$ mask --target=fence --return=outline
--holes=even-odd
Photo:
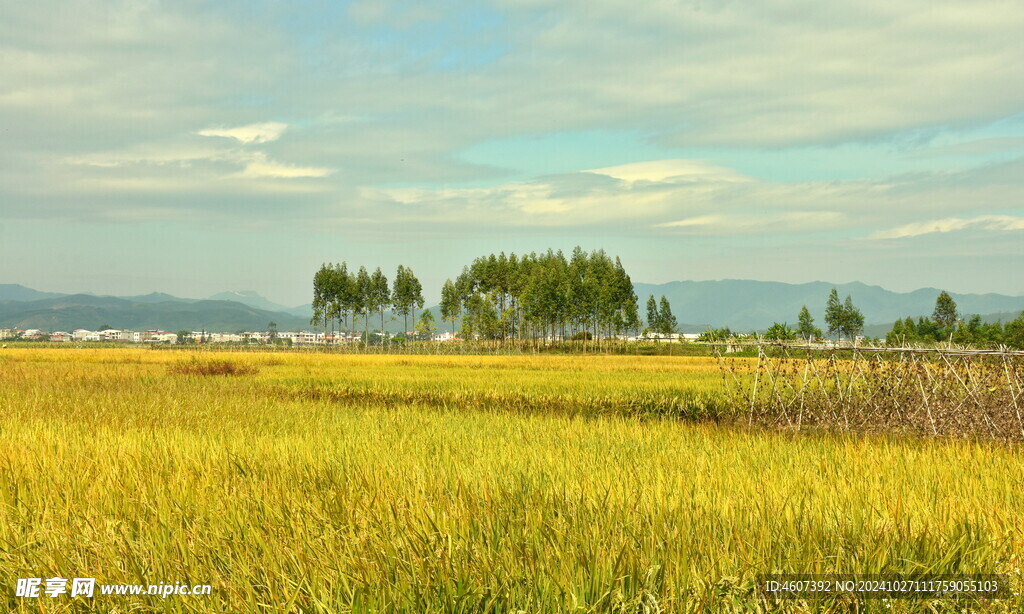
[[[749,423],[797,429],[822,427],[861,431],[911,433],[938,436],[962,436],[1024,441],[1024,353],[1004,349],[987,351],[959,349],[862,347],[830,347],[761,342],[743,344],[757,347],[757,359],[732,359],[725,355],[736,350],[735,343],[714,346],[732,405],[748,414]]]

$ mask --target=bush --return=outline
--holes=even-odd
[[[200,360],[195,358],[179,362],[169,367],[169,372],[173,374],[186,375],[209,376],[219,375],[230,376],[251,375],[257,373],[258,369],[253,365],[237,363],[233,361],[216,359],[212,360]]]

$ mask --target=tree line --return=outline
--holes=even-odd
[[[930,317],[919,317],[916,322],[910,317],[896,320],[892,328],[886,335],[886,341],[888,345],[900,346],[941,342],[947,342],[978,347],[991,347],[1006,346],[1018,349],[1024,349],[1024,311],[1015,319],[1005,324],[1001,322],[983,322],[980,315],[974,314],[965,320],[961,319],[956,302],[946,291],[941,291],[937,298],[934,310]]]
[[[582,338],[608,337],[641,327],[632,281],[617,257],[612,258],[602,250],[587,252],[577,246],[568,259],[560,250],[520,255],[501,253],[478,257],[453,280],[449,278],[442,287],[441,318],[453,324],[461,317],[463,338],[497,339]]]
[[[828,327],[828,334],[839,339],[854,339],[863,332],[864,320],[863,314],[854,304],[851,296],[847,295],[844,301],[840,301],[837,289],[833,288],[826,300],[825,321]],[[814,324],[815,321],[806,305],[803,305],[797,317],[798,326],[795,330],[790,328],[787,323],[774,323],[764,334],[765,339],[782,341],[799,339],[810,342],[823,336],[822,330]],[[716,341],[723,337],[722,331],[712,331]]]
[[[385,311],[389,310],[405,319],[404,331],[408,331],[409,316],[416,322],[416,310],[423,308],[422,286],[412,269],[403,265],[398,266],[392,286],[379,267],[371,274],[363,265],[354,273],[350,272],[346,262],[335,264],[325,262],[313,277],[313,316],[311,323],[323,325],[326,334],[329,323],[333,329],[335,322],[338,330],[351,330],[358,318],[364,321],[364,338],[369,339],[370,317],[377,313],[380,317],[380,331],[384,331]]]

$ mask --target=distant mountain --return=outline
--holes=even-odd
[[[67,295],[39,292],[20,285],[0,285],[0,328],[37,328],[50,331],[80,328],[94,329],[104,324],[123,329],[138,330],[157,328],[174,331],[182,329],[228,332],[238,330],[266,330],[268,322],[275,321],[279,330],[323,329],[308,323],[312,313],[311,305],[289,308],[270,301],[252,291],[220,293],[206,300],[184,299],[161,293],[129,297],[98,296],[86,294]],[[658,285],[634,283],[643,318],[648,295],[667,297],[683,332],[699,332],[711,327],[727,326],[736,331],[765,330],[774,322],[785,322],[795,326],[800,307],[807,304],[819,327],[824,328],[824,306],[830,291],[834,286],[842,299],[849,294],[865,316],[868,336],[884,336],[896,318],[926,316],[933,311],[938,289],[927,288],[908,293],[898,293],[860,283],[834,284],[823,282],[796,284],[742,280],[704,281],[681,281]],[[1024,298],[993,294],[953,294],[962,315],[984,314],[987,321],[1010,321],[1024,309]],[[392,333],[402,332],[404,320],[385,311],[385,329]],[[450,330],[450,324],[441,320],[438,306],[431,309],[439,330]],[[380,328],[379,314],[370,319],[370,329]],[[352,327],[358,330],[365,326],[361,321]],[[409,329],[415,325],[410,316]]]
[[[144,295],[117,297],[112,298],[119,298],[133,302],[148,303],[175,302],[196,302],[198,299],[190,299],[175,297],[175,296],[160,292],[154,292]]]
[[[113,297],[100,297],[80,294],[33,301],[0,303],[0,327],[25,329],[34,328],[51,331],[83,328],[93,330],[105,324],[115,328],[133,330],[160,329],[174,331],[182,329],[227,332],[238,330],[265,330],[269,322],[276,322],[279,331],[309,329],[308,320],[288,314],[257,309],[237,302],[204,300],[189,302],[178,300],[155,302],[141,302]]]
[[[262,309],[267,311],[286,312],[289,308],[283,305],[275,303],[265,298],[254,291],[231,291],[223,292],[207,297],[207,300],[222,300],[238,302],[258,309]]]
[[[892,324],[897,318],[931,314],[940,289],[927,288],[908,293],[899,293],[857,282],[846,284],[819,282],[796,284],[742,280],[722,280],[718,281],[680,281],[657,285],[638,283],[634,284],[643,318],[645,304],[649,295],[666,296],[678,321],[692,323],[690,328],[727,326],[737,331],[764,330],[774,322],[785,322],[794,327],[801,307],[806,304],[818,326],[824,328],[824,308],[831,288],[836,288],[841,299],[850,294],[853,302],[864,313],[867,324]],[[961,314],[1017,313],[1024,308],[1024,298],[993,294],[952,294]]]
[[[29,301],[60,297],[64,295],[59,293],[41,292],[24,286],[19,284],[0,284],[0,301]]]

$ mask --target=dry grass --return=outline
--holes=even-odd
[[[248,363],[240,363],[235,361],[222,359],[208,359],[202,360],[192,356],[192,358],[175,363],[168,367],[168,372],[173,374],[182,375],[209,376],[229,376],[252,375],[258,373],[258,369],[255,365]]]

